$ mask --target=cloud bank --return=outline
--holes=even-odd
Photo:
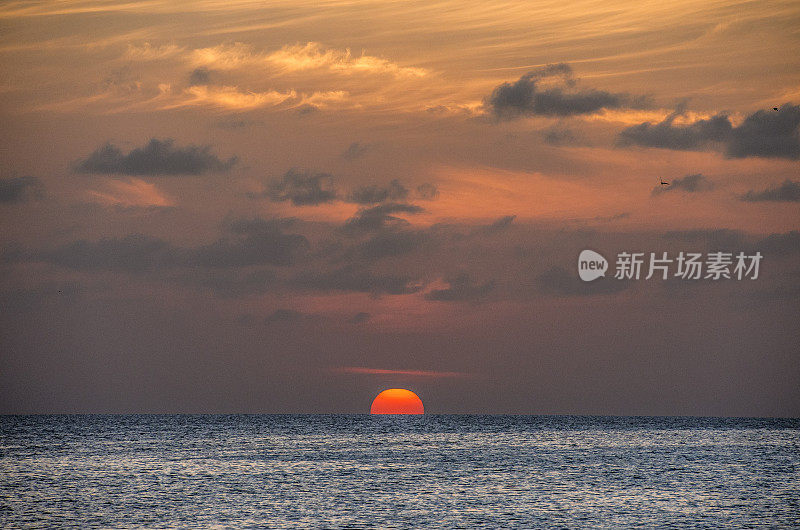
[[[370,185],[361,187],[354,190],[348,195],[348,201],[359,204],[373,204],[383,202],[389,200],[396,201],[406,199],[410,191],[401,184],[399,180],[395,179],[386,186]]]
[[[700,150],[709,148],[720,150],[729,158],[741,158],[752,157],[796,159],[800,158],[800,106],[785,103],[778,112],[760,110],[746,117],[741,125],[734,127],[726,114],[718,114],[708,119],[702,119],[688,125],[674,125],[674,120],[684,112],[679,110],[671,114],[661,122],[656,124],[645,122],[625,129],[618,135],[618,143],[623,146],[633,145],[678,150]]]
[[[425,298],[432,301],[451,302],[455,302],[468,301],[475,302],[480,300],[487,296],[496,286],[494,281],[490,281],[480,284],[473,282],[465,272],[446,280],[450,287],[442,289],[435,289],[426,294]]]
[[[99,148],[78,164],[77,171],[89,173],[156,176],[165,175],[198,175],[209,172],[220,172],[228,170],[238,162],[236,156],[223,161],[212,153],[209,146],[194,146],[178,147],[174,145],[174,140],[169,138],[161,140],[153,138],[144,147],[135,148],[125,155],[118,147],[110,143]]]
[[[291,169],[285,173],[281,179],[272,181],[269,186],[266,194],[271,200],[279,202],[289,201],[296,206],[317,205],[334,201],[338,198],[333,182],[333,176],[327,173],[303,171],[295,169]]]
[[[800,202],[800,182],[787,179],[779,186],[759,191],[749,191],[740,198],[744,201],[753,202]]]
[[[561,117],[592,114],[605,109],[632,108],[642,107],[646,100],[633,98],[626,94],[617,94],[600,90],[586,90],[576,89],[571,67],[564,63],[549,65],[529,72],[513,83],[504,83],[496,87],[486,99],[484,104],[497,119],[513,119],[528,116],[552,116]],[[548,86],[543,86],[545,81],[549,81]]]
[[[40,189],[40,185],[39,180],[35,177],[27,176],[16,177],[0,179],[0,203],[4,203],[9,204],[23,202],[33,195],[36,195]]]

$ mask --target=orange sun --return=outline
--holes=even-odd
[[[395,388],[386,390],[380,393],[373,401],[370,409],[371,414],[424,414],[424,409],[422,401],[415,393],[408,390]]]

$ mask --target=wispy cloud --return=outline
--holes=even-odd
[[[297,99],[298,95],[294,90],[283,92],[272,90],[260,92],[246,91],[241,91],[238,87],[230,86],[213,87],[203,85],[199,86],[191,86],[184,90],[180,98],[164,105],[164,109],[202,105],[234,110],[246,110],[255,108],[276,106],[288,101]]]
[[[0,18],[37,17],[49,17],[61,15],[73,15],[114,12],[121,11],[137,11],[148,12],[170,4],[161,0],[145,0],[115,3],[105,2],[51,2],[23,3],[13,2],[0,9]]]
[[[314,70],[322,70],[346,74],[383,74],[398,77],[423,77],[429,73],[425,68],[401,66],[384,58],[368,55],[363,52],[359,55],[353,54],[350,49],[338,49],[324,48],[320,43],[309,42],[305,44],[289,45],[270,53],[255,51],[252,46],[244,43],[226,44],[210,47],[195,49],[189,54],[189,60],[195,65],[213,67],[219,69],[234,69],[251,66],[259,66],[268,67],[280,73]]]
[[[431,378],[458,378],[471,376],[471,374],[463,372],[447,371],[406,370],[397,370],[362,367],[338,367],[333,369],[333,372],[353,374],[377,375],[405,376]]]
[[[128,60],[150,61],[164,59],[174,57],[184,52],[185,48],[174,44],[153,45],[148,42],[138,45],[129,44],[123,57]]]
[[[322,108],[345,101],[348,95],[346,91],[331,91],[313,92],[309,94],[299,93],[295,90],[281,91],[276,90],[258,91],[251,91],[243,90],[236,86],[220,86],[196,85],[188,87],[170,97],[171,89],[165,91],[166,97],[162,99],[162,110],[193,106],[207,106],[229,111],[238,110],[250,110],[258,108],[285,106],[283,108],[297,108],[310,105],[316,108]]]

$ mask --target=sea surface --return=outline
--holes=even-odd
[[[354,527],[403,528],[518,528],[800,527],[800,420],[625,417],[437,415],[413,416],[328,415],[69,415],[65,416],[0,416],[0,527],[5,528],[331,528]]]

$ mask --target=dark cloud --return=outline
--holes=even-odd
[[[451,244],[450,235],[476,228],[462,225],[425,230],[435,239],[418,258],[368,262],[351,257],[335,264],[311,251],[289,269],[270,265],[226,268],[199,266],[195,259],[199,244],[174,246],[154,238],[126,246],[141,249],[138,268],[146,271],[167,262],[169,270],[132,278],[125,274],[76,274],[39,264],[16,263],[3,267],[9,273],[0,292],[6,346],[2,357],[13,374],[5,383],[26,385],[5,402],[9,413],[24,405],[47,412],[66,400],[70,411],[125,410],[127,400],[164,392],[150,402],[134,402],[139,410],[168,412],[207,400],[220,410],[254,410],[276,401],[285,390],[300,386],[286,401],[286,413],[300,405],[309,412],[358,411],[375,394],[373,380],[358,390],[353,409],[333,390],[319,403],[302,399],[327,384],[328,374],[307,381],[297,376],[297,365],[449,370],[480,374],[489,350],[508,367],[495,387],[479,389],[491,403],[469,402],[473,410],[535,412],[524,408],[534,383],[553,413],[564,412],[564,407],[585,408],[628,389],[644,375],[644,390],[626,396],[602,413],[774,414],[774,409],[747,409],[747,400],[784,381],[774,394],[776,400],[795,391],[791,375],[796,364],[797,258],[800,254],[800,232],[765,236],[743,235],[750,246],[735,247],[750,254],[754,245],[764,254],[760,279],[746,282],[632,281],[628,283],[607,277],[587,284],[578,279],[575,259],[581,248],[596,248],[610,260],[617,251],[704,251],[709,239],[740,241],[738,232],[686,231],[667,241],[660,232],[573,229],[543,223],[515,226],[516,220],[495,238]],[[381,231],[348,238],[326,223],[257,219],[230,219],[222,226],[224,239],[236,242],[264,232],[315,234],[313,240],[342,242],[350,250]],[[420,315],[391,314],[384,302],[365,300],[371,295],[406,295],[402,305],[423,301],[447,311],[447,329],[419,323]],[[348,293],[351,305],[330,307],[330,325],[310,326],[324,318],[291,304],[263,305],[276,298],[290,302],[296,294],[334,294]],[[550,390],[579,387],[614,380],[614,388],[590,388],[594,402],[569,401]],[[60,284],[66,281],[111,282],[108,292],[73,294]],[[35,287],[50,276],[60,283],[46,293],[10,293],[3,303],[3,290]],[[111,259],[121,251],[118,245],[96,245],[95,252],[117,269],[134,267]],[[724,403],[746,392],[740,404],[721,412],[713,408],[721,393],[733,386]],[[75,401],[72,395],[110,379],[90,401]],[[669,397],[689,378],[678,394],[690,393],[682,403],[670,402],[661,409],[652,404]],[[519,408],[508,408],[493,395],[519,394]],[[453,401],[474,395],[474,385],[488,378],[477,377]],[[246,303],[214,302],[214,297],[253,297]],[[253,389],[274,388],[282,392],[250,398]],[[532,356],[519,344],[535,344],[545,357]],[[654,400],[636,411],[624,408],[649,396]],[[443,277],[449,281],[423,287],[422,278]],[[354,379],[342,382],[342,395],[352,395]],[[207,387],[223,374],[228,378],[210,391]],[[703,386],[712,386],[705,396],[690,392]],[[770,301],[768,306],[748,296],[750,292]],[[28,402],[43,391],[49,401]],[[638,363],[615,381],[620,368]],[[133,355],[140,370],[128,373]],[[68,389],[52,399],[47,390]],[[437,234],[447,237],[448,245],[438,245]],[[63,378],[75,373],[87,376],[79,380]],[[797,416],[790,406],[777,412]],[[451,271],[468,270],[466,280]],[[144,288],[132,297],[132,287]],[[522,246],[529,254],[514,253]]]
[[[721,114],[683,126],[673,125],[674,120],[683,113],[683,109],[678,109],[663,121],[657,124],[647,122],[624,129],[618,137],[618,143],[623,146],[632,145],[680,150],[697,150],[713,147],[722,150],[728,158],[764,157],[795,159],[800,158],[800,106],[786,104],[777,112],[758,111],[748,116],[741,125],[734,127],[727,115]]]
[[[16,177],[0,179],[0,203],[17,203],[22,202],[33,196],[37,196],[41,195],[41,186],[37,177],[27,176]]]
[[[213,125],[219,128],[232,130],[239,129],[243,129],[247,127],[258,126],[263,126],[264,122],[256,120],[234,119],[225,119],[217,122]]]
[[[283,218],[274,218],[266,219],[257,217],[251,218],[242,218],[226,219],[223,224],[225,229],[233,233],[245,235],[266,232],[282,231],[294,227],[299,223],[298,219],[293,217]]]
[[[364,312],[358,312],[349,319],[348,318],[348,323],[355,324],[359,324],[368,321],[371,317],[370,313]]]
[[[410,190],[403,185],[398,179],[394,179],[387,186],[372,185],[364,186],[356,189],[348,195],[347,201],[359,204],[375,204],[387,201],[401,201],[407,199],[410,194]],[[428,183],[424,183],[416,187],[415,198],[421,200],[434,200],[438,198],[439,192],[435,185]]]
[[[622,212],[609,216],[596,216],[591,220],[602,222],[612,222],[629,218],[631,216],[630,212]]]
[[[331,271],[311,272],[302,273],[290,281],[290,285],[301,290],[306,290],[327,292],[334,291],[347,291],[371,293],[375,295],[386,294],[391,294],[395,295],[415,293],[421,289],[422,285],[412,277],[405,275],[377,274],[367,270],[363,270],[353,266],[349,266]]]
[[[319,107],[315,105],[311,104],[305,103],[296,108],[296,113],[301,116],[306,116],[315,113],[319,111]]]
[[[32,253],[30,252],[23,246],[17,242],[9,242],[0,247],[0,263],[16,263],[28,261],[32,258]]]
[[[265,194],[275,202],[290,201],[294,206],[316,205],[331,202],[337,199],[337,194],[333,182],[333,177],[327,173],[315,173],[291,169],[285,173],[281,179],[271,182]]]
[[[416,187],[417,197],[422,200],[434,200],[438,198],[439,194],[438,188],[433,184],[428,183],[424,183]]]
[[[453,302],[468,301],[478,301],[486,297],[495,287],[495,282],[491,281],[481,284],[477,284],[472,282],[467,274],[463,273],[446,280],[450,287],[443,289],[434,289],[425,295],[425,299],[433,301]]]
[[[369,259],[377,259],[385,257],[393,257],[407,254],[416,250],[422,245],[430,239],[430,234],[424,231],[412,230],[386,230],[378,233],[362,243],[358,245],[359,254],[363,257]]]
[[[369,185],[355,189],[348,197],[349,202],[361,204],[375,204],[388,200],[397,201],[406,199],[410,191],[401,184],[399,180],[394,179],[386,186]]]
[[[726,155],[733,158],[753,157],[765,157],[786,158],[795,160],[800,158],[800,106],[784,104],[778,112],[760,110],[747,117],[741,125],[733,129],[726,151]]]
[[[260,295],[274,288],[276,283],[276,274],[270,270],[241,271],[232,269],[226,270],[216,270],[204,271],[193,268],[185,274],[172,277],[178,283],[195,288],[206,289],[223,298],[238,298],[250,295]]]
[[[107,238],[96,241],[79,240],[52,250],[38,253],[33,257],[64,267],[79,270],[118,270],[130,272],[142,272],[173,267],[183,264],[188,256],[182,251],[163,240],[140,234],[134,234],[119,238]]]
[[[507,215],[499,218],[493,222],[491,224],[479,227],[474,231],[474,234],[479,235],[492,235],[505,230],[509,227],[516,218],[516,215]]]
[[[294,322],[302,320],[305,314],[294,310],[288,309],[278,309],[268,316],[265,320],[266,323],[277,322]]]
[[[787,302],[795,305],[800,298],[800,281],[796,276],[793,283],[780,284],[760,289],[754,289],[742,294],[754,302]]]
[[[765,255],[773,255],[784,256],[800,254],[800,231],[791,231],[784,233],[779,233],[771,234],[760,240],[754,245],[756,250],[760,251]]]
[[[141,78],[133,74],[130,65],[125,65],[108,73],[102,81],[100,85],[104,91],[112,91],[118,93],[124,93],[131,94],[139,91],[141,86]]]
[[[714,188],[714,183],[700,173],[684,176],[686,177],[671,179],[669,186],[658,185],[653,188],[652,195],[657,195],[663,193],[672,191],[699,192],[710,190]]]
[[[711,251],[733,251],[742,250],[746,243],[745,236],[743,232],[737,230],[723,229],[716,229],[710,230],[699,229],[695,230],[666,231],[662,237],[669,240],[675,240],[690,243],[698,243],[705,244],[706,248]],[[692,251],[693,249],[687,248],[686,251]]]
[[[240,315],[234,319],[234,322],[243,326],[250,326],[256,323],[256,319],[254,315],[247,313]]]
[[[29,257],[76,270],[118,270],[130,272],[141,272],[181,267],[207,267],[212,268],[243,267],[255,265],[269,265],[284,266],[293,264],[308,246],[308,240],[303,236],[282,231],[293,222],[284,219],[268,220],[255,219],[231,222],[228,235],[210,244],[195,248],[179,248],[161,239],[139,234],[130,235],[120,238],[108,238],[97,241],[80,240],[52,250],[38,252]],[[209,283],[226,282],[226,278],[209,278]]]
[[[72,281],[46,281],[29,287],[24,287],[17,285],[5,285],[0,288],[0,314],[8,314],[9,312],[30,309],[43,304],[56,304],[70,306],[92,294],[107,293],[112,289],[105,281],[97,281],[85,283]]]
[[[236,156],[224,161],[210,152],[210,146],[200,146],[174,147],[174,139],[151,139],[149,143],[143,147],[133,149],[126,155],[120,149],[109,143],[99,148],[77,166],[78,171],[90,173],[107,173],[131,175],[197,175],[213,171],[228,171],[237,161]]]
[[[647,122],[624,129],[618,137],[618,144],[625,146],[633,145],[680,150],[697,150],[702,149],[714,142],[725,142],[730,136],[732,126],[727,115],[717,115],[709,119],[701,120],[686,126],[674,126],[673,121],[683,113],[682,109],[671,114],[660,123],[654,124]]]
[[[266,220],[258,219],[233,221],[228,227],[233,236],[220,239],[213,243],[196,249],[193,253],[192,262],[197,265],[211,267],[242,267],[254,265],[270,265],[285,266],[293,264],[297,259],[309,246],[308,240],[302,234],[284,233],[284,229],[295,222],[291,219],[278,219]]]
[[[487,228],[493,231],[497,231],[502,230],[510,226],[516,217],[516,215],[507,215],[509,216],[504,216],[491,223]]]
[[[413,214],[422,212],[425,210],[417,205],[402,203],[396,203],[392,202],[379,205],[371,208],[360,209],[357,214],[346,222],[344,229],[349,232],[364,231],[374,231],[386,228],[395,228],[407,225],[407,221],[391,214],[400,213],[408,213]]]
[[[570,116],[594,113],[604,109],[642,106],[644,102],[635,100],[624,94],[616,94],[599,90],[578,90],[574,88],[575,82],[572,77],[572,70],[566,63],[549,65],[527,73],[514,83],[504,83],[496,87],[486,99],[485,104],[494,116],[501,119],[512,119],[531,115],[554,116]],[[562,80],[556,85],[540,86],[543,79],[556,78]]]
[[[543,132],[543,137],[545,142],[551,145],[569,145],[577,143],[577,139],[571,130],[560,128],[552,128]]]
[[[210,84],[211,80],[211,73],[209,69],[205,67],[198,67],[190,73],[189,78],[189,82],[190,86],[202,85],[206,85]]]
[[[751,202],[760,202],[764,201],[775,202],[800,202],[800,182],[794,181],[787,179],[780,186],[763,190],[757,192],[752,190],[741,196],[741,200]]]
[[[541,293],[559,296],[587,296],[617,293],[628,288],[631,282],[624,280],[618,280],[613,277],[613,271],[607,272],[608,276],[599,278],[590,282],[585,282],[579,278],[576,272],[569,272],[562,267],[556,266],[549,269],[536,277],[536,283]]]
[[[358,142],[352,142],[348,147],[342,154],[342,157],[347,160],[354,160],[361,157],[369,151],[371,147],[369,144],[365,144]]]
[[[280,178],[269,183],[265,192],[257,194],[248,194],[250,198],[268,197],[274,201],[291,201],[295,206],[310,205],[316,205],[340,200],[365,205],[382,203],[388,201],[396,202],[406,200],[411,192],[397,178],[385,185],[372,184],[355,188],[345,197],[340,196],[336,189],[334,178],[331,174],[322,172],[312,172],[295,169],[291,169]],[[430,200],[438,197],[438,190],[432,184],[422,184],[417,189],[417,198]],[[391,209],[393,206],[381,205]]]

